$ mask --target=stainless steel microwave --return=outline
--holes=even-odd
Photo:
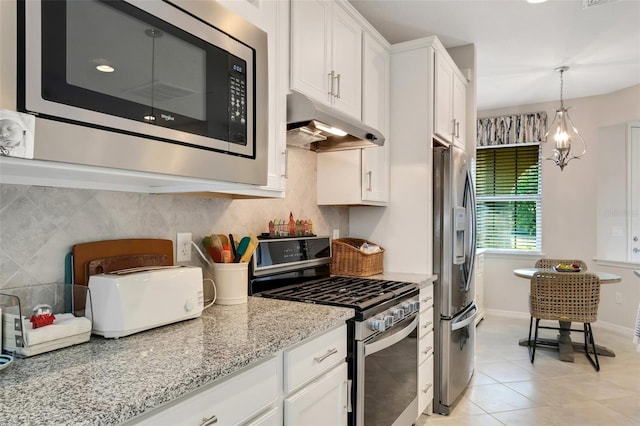
[[[213,1],[177,0],[170,2],[158,0],[28,0],[20,2],[18,109],[38,116],[33,158],[254,184],[265,184],[267,179],[268,98],[267,57],[267,34]]]

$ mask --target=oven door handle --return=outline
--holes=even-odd
[[[415,329],[417,325],[418,317],[416,316],[410,324],[401,330],[392,334],[387,337],[369,344],[365,343],[364,346],[364,355],[365,357],[385,349],[397,343],[402,340],[406,337]]]

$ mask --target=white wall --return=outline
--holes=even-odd
[[[622,283],[602,286],[598,320],[631,333],[640,299],[640,280],[632,272],[640,266],[606,266],[596,264],[594,260],[597,253],[597,240],[598,136],[599,128],[640,119],[640,84],[611,94],[577,99],[566,100],[572,120],[587,144],[587,153],[580,160],[573,160],[562,172],[552,161],[544,161],[542,169],[542,181],[543,255],[547,257],[576,257],[586,261],[590,269],[614,273],[622,276]],[[513,269],[519,267],[531,267],[539,256],[526,257],[515,257],[488,255],[485,259],[485,305],[488,310],[495,310],[517,312],[528,315],[527,296],[529,282],[512,274]],[[560,101],[545,103],[528,105],[478,112],[478,117],[484,117],[545,110],[551,122]],[[616,292],[622,293],[622,304],[615,303]]]

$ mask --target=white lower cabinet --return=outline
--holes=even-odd
[[[347,425],[347,364],[343,362],[308,385],[284,399],[284,425],[316,425],[320,426],[331,425]]]
[[[348,393],[346,354],[346,324],[315,339],[304,342],[297,346],[284,352],[284,424],[293,426],[302,425],[347,425]]]
[[[199,426],[207,424],[232,425],[257,424],[264,425],[271,424],[268,416],[262,423],[256,419],[278,408],[277,404],[280,394],[280,378],[278,374],[281,357],[277,356],[267,361],[248,369],[221,382],[210,385],[169,403],[165,408],[161,408],[134,420],[135,425],[156,426],[190,425]]]
[[[434,325],[433,302],[433,284],[420,289],[420,296],[419,294],[420,305],[418,355],[418,404],[419,414],[423,413],[432,414],[433,404],[433,393],[434,345]]]
[[[247,367],[239,372],[215,382],[130,420],[126,425],[163,426],[183,425],[187,426],[222,425],[264,426],[287,425],[319,425],[346,426],[349,395],[347,365],[346,361],[347,343],[346,324],[320,335],[312,337],[282,351],[267,360]]]

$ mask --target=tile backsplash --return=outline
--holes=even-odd
[[[331,235],[332,229],[339,229],[342,236],[348,233],[348,209],[343,207],[316,206],[316,153],[305,150],[290,148],[286,199],[243,199],[211,198],[183,195],[162,195],[1,184],[0,189],[0,288],[12,288],[45,283],[64,282],[64,258],[74,244],[93,241],[126,238],[163,238],[175,241],[177,232],[191,232],[194,240],[202,249],[201,241],[203,236],[213,233],[259,234],[268,230],[268,220],[276,218],[288,218],[290,210],[299,219],[312,219],[314,232],[319,235]],[[190,264],[207,269],[197,252],[193,250]]]

